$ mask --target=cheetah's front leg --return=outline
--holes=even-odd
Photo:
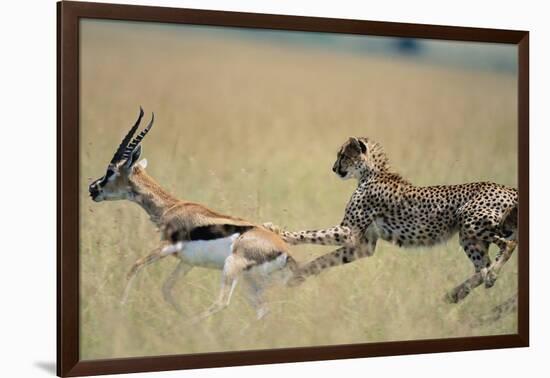
[[[295,286],[304,282],[307,277],[317,275],[321,273],[325,270],[334,267],[350,263],[359,259],[371,256],[373,255],[376,244],[376,240],[372,240],[372,241],[361,243],[355,246],[347,246],[341,247],[334,251],[321,256],[299,267],[292,279],[288,282],[289,286]]]
[[[321,256],[307,263],[300,265],[293,273],[293,278],[288,282],[289,286],[295,286],[304,282],[307,277],[317,275],[330,268],[350,263],[359,259],[372,256],[374,254],[378,237],[370,228],[369,232],[355,239],[360,241],[355,245],[345,246],[341,247],[336,250]]]
[[[287,243],[292,245],[303,244],[333,245],[340,246],[353,245],[355,241],[353,235],[351,228],[346,226],[341,225],[325,229],[315,230],[310,230],[293,232],[282,230],[277,226],[271,223],[264,223],[263,226],[268,229],[280,235]]]

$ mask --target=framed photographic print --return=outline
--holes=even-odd
[[[58,376],[72,376],[527,346],[529,338],[528,141],[528,31],[502,30],[62,1],[58,5]]]

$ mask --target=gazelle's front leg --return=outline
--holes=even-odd
[[[183,261],[180,260],[178,264],[174,270],[167,278],[162,287],[162,291],[164,299],[171,305],[172,305],[177,312],[181,315],[183,315],[181,308],[177,302],[173,298],[172,294],[172,290],[174,286],[178,279],[186,275],[192,268],[192,266],[187,264]]]
[[[264,223],[263,226],[268,229],[280,235],[287,243],[292,245],[303,244],[334,245],[340,246],[345,245],[351,245],[355,243],[352,230],[350,227],[341,225],[325,229],[300,231],[294,232],[283,230],[271,223]]]
[[[153,250],[150,254],[136,261],[127,275],[127,282],[121,302],[122,306],[126,303],[128,296],[130,290],[137,275],[144,267],[153,263],[157,261],[166,256],[162,252],[163,247],[162,245]]]

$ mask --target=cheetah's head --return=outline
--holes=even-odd
[[[369,172],[387,170],[387,159],[385,154],[377,143],[371,141],[367,138],[361,137],[350,137],[341,147],[337,154],[337,158],[332,168],[333,172],[337,174],[341,179],[345,180],[353,178],[359,179]]]

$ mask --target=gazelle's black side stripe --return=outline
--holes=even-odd
[[[227,237],[236,233],[240,233],[241,234],[253,228],[255,226],[248,226],[228,224],[221,224],[215,225],[200,226],[193,229],[189,232],[185,232],[185,230],[180,230],[173,232],[170,236],[171,242],[186,241],[213,240]]]

